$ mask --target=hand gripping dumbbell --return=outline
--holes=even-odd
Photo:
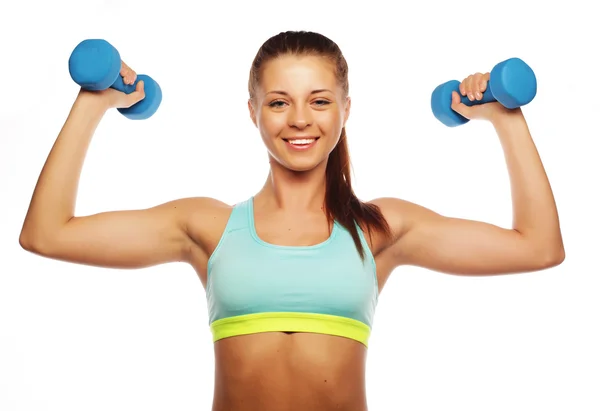
[[[536,77],[533,71],[525,62],[518,58],[510,58],[494,66],[490,73],[490,77],[487,87],[480,100],[471,101],[465,96],[460,95],[459,89],[460,81],[452,80],[442,84],[435,88],[431,96],[431,108],[434,116],[446,126],[453,127],[467,123],[469,120],[456,112],[451,108],[452,100],[452,91],[456,91],[460,96],[463,104],[470,106],[497,101],[509,110],[526,105],[534,99],[537,91],[537,84]]]
[[[142,74],[138,75],[133,85],[125,84],[120,74],[121,66],[121,58],[119,52],[109,43],[105,40],[99,39],[87,39],[79,43],[72,52],[68,62],[70,75],[74,81],[84,89],[91,90],[104,90],[110,87],[130,95],[135,90],[137,84],[141,79],[144,83],[145,98],[128,108],[118,108],[119,112],[129,119],[142,120],[149,118],[156,112],[162,100],[162,92],[160,86],[151,77]]]

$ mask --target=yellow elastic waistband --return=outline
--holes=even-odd
[[[213,337],[213,342],[228,337],[265,332],[281,331],[294,332],[307,332],[334,335],[349,338],[357,341],[368,347],[368,341],[371,331],[369,326],[357,320],[333,315],[313,313],[281,312],[268,312],[266,313],[255,313],[220,319],[213,322],[210,326]]]

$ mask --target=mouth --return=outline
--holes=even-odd
[[[304,138],[283,138],[287,146],[295,150],[302,151],[309,149],[314,146],[319,139],[319,137],[306,137]]]

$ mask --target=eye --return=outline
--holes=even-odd
[[[280,100],[276,100],[268,104],[269,107],[276,108],[282,108],[286,103]],[[319,99],[312,102],[318,106],[316,107],[322,107],[330,104],[332,103],[328,101],[323,99]]]
[[[281,108],[283,104],[285,104],[286,103],[280,100],[277,100],[270,103],[269,102],[269,107],[276,108]]]

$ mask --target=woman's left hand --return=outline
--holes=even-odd
[[[452,92],[452,103],[451,108],[461,115],[471,120],[478,119],[493,121],[499,115],[505,114],[513,111],[506,108],[497,102],[493,102],[468,106],[462,103],[458,92]],[[466,96],[471,101],[476,101],[482,99],[483,92],[487,89],[490,73],[476,73],[469,76],[462,81],[459,87],[460,92],[462,96]]]

